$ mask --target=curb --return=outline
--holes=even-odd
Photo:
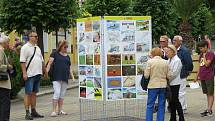
[[[54,92],[53,89],[49,89],[42,91],[38,93],[37,92],[37,97],[40,97],[45,95],[52,94]],[[23,101],[23,97],[19,96],[18,95],[17,99],[11,100],[11,103],[15,103],[18,102]],[[77,84],[69,85],[67,88],[67,90],[70,90],[78,87],[79,86],[78,82]]]

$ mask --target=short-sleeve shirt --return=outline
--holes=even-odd
[[[53,68],[53,81],[64,81],[68,83],[69,76],[70,72],[70,64],[71,66],[70,57],[68,55],[66,56],[61,55],[59,52],[54,52],[49,56],[53,58],[54,58],[53,65],[54,63]]]
[[[199,75],[198,75],[201,81],[202,80],[212,80],[210,79],[214,78],[214,67],[213,69],[214,63],[214,53],[212,52],[207,52],[205,56],[206,60],[211,60],[212,62],[209,67],[207,67],[205,66],[205,62],[203,60],[203,56],[201,53],[199,60],[200,64]]]
[[[21,49],[20,56],[20,60],[21,64],[22,62],[26,63],[26,68],[28,64],[30,60],[30,59],[33,55],[34,51],[35,46],[36,48],[35,54],[31,62],[27,71],[27,75],[28,77],[32,77],[37,75],[42,74],[42,64],[44,61],[40,48],[36,45],[32,45],[32,44],[28,42],[29,43],[26,43]]]

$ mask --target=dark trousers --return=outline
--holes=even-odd
[[[180,85],[173,85],[175,86],[170,86],[172,95],[172,100],[168,103],[170,104],[171,114],[170,121],[177,121],[176,118],[176,110],[177,110],[179,117],[179,121],[185,121],[183,112],[181,104],[179,101],[179,91]]]
[[[9,89],[1,88],[0,89],[0,121],[9,121],[10,115],[10,90]]]

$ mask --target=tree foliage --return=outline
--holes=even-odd
[[[93,15],[91,16],[105,16],[109,15],[113,16],[122,15],[126,12],[127,12],[128,9],[130,4],[130,0],[87,0],[84,2],[84,6],[89,13]]]
[[[33,28],[31,27],[36,27],[37,33],[38,33],[40,42],[39,45],[42,49],[43,51],[42,32],[44,30],[48,32],[51,32],[60,28],[68,28],[71,24],[71,20],[76,18],[78,14],[78,3],[74,0],[1,0],[3,6],[0,12],[1,14],[1,23],[0,27],[1,27],[3,31],[11,32],[11,31],[15,30],[21,34],[24,30],[28,30]]]
[[[148,16],[152,16],[152,24],[153,40],[157,42],[158,42],[160,36],[165,34],[171,37],[173,37],[174,34],[177,33],[177,24],[178,18],[175,13],[174,8],[173,10],[167,0],[136,0],[134,5],[133,9],[136,13],[136,15]]]
[[[211,12],[206,4],[202,4],[199,8],[197,12],[193,14],[190,20],[190,22],[192,25],[192,35],[196,37],[199,35],[212,35],[214,33],[215,29],[215,20],[212,14],[212,12]]]

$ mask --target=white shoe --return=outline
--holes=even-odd
[[[67,115],[67,113],[62,110],[59,112],[59,115]]]
[[[51,115],[51,117],[57,117],[57,113],[56,112],[52,112]]]

